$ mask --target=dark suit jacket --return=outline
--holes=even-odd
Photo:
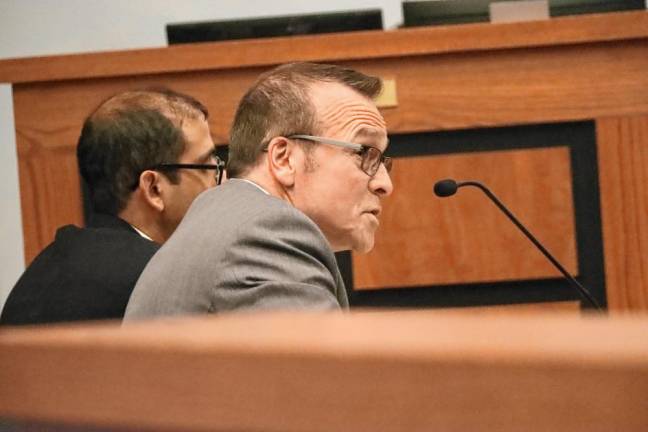
[[[116,217],[107,215],[94,215],[87,229],[71,225],[64,226],[57,231],[55,240],[34,259],[13,288],[6,302],[0,318],[0,324],[7,325],[50,323],[56,322],[122,318],[130,295],[140,274],[159,246],[139,235],[128,223]]]

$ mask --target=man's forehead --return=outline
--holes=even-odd
[[[348,137],[386,141],[386,124],[384,119],[372,99],[341,83],[321,82],[311,86],[311,97],[315,107],[318,126],[318,129],[325,130],[335,133],[341,132]]]

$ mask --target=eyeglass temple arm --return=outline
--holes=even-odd
[[[356,144],[332,139],[307,135],[292,135],[287,138],[294,139],[301,139],[310,141],[319,142],[326,144],[352,149],[358,151],[362,150],[363,146],[359,144]]]

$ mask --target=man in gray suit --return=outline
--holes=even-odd
[[[347,250],[366,252],[372,249],[381,211],[381,199],[389,195],[393,188],[389,174],[391,159],[383,156],[388,141],[385,122],[372,100],[381,90],[381,80],[340,66],[305,63],[293,63],[276,68],[262,75],[242,98],[235,116],[230,139],[228,171],[229,180],[220,187],[203,194],[192,205],[179,227],[148,264],[138,282],[127,307],[126,320],[158,316],[259,309],[339,309],[348,307],[348,300],[333,252]]]

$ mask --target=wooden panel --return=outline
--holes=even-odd
[[[559,273],[482,192],[474,188],[461,188],[455,196],[442,199],[432,193],[433,183],[444,178],[481,181],[491,189],[572,274],[577,274],[577,261],[569,152],[567,147],[475,153],[397,159],[392,172],[395,193],[386,200],[374,250],[367,255],[353,254],[354,289],[414,286],[560,277]]]
[[[23,231],[26,256],[33,257],[46,245],[53,239],[56,229],[61,225],[59,221],[68,221],[82,225],[82,201],[77,172],[76,152],[74,148],[66,147],[58,148],[54,147],[46,148],[35,141],[29,150],[29,157],[19,160],[19,173],[21,189],[21,200],[23,223]]]
[[[648,112],[648,48],[647,40],[629,42],[523,50],[512,50],[376,60],[371,62],[355,61],[347,63],[364,71],[397,78],[399,108],[383,110],[391,133],[437,130],[589,118],[621,113]],[[68,81],[18,85],[13,88],[19,162],[21,167],[28,165],[26,148],[36,142],[41,146],[67,146],[70,159],[62,165],[73,166],[74,148],[84,117],[103,99],[118,91],[155,84],[167,85],[196,96],[208,106],[211,112],[210,123],[216,142],[225,144],[235,108],[241,95],[263,68],[241,69],[90,80]],[[34,196],[28,172],[21,168],[20,176],[26,263],[30,262],[38,251],[50,242],[57,227],[69,223],[82,223],[81,205],[77,199],[78,181],[77,174],[51,170],[52,180],[59,183],[68,194]],[[57,207],[69,209],[64,212],[49,215],[43,221],[38,210]],[[588,69],[587,79],[583,79],[583,69]]]
[[[587,319],[562,315],[476,316],[470,313],[391,312],[385,313],[237,314],[190,320],[170,320],[133,325],[67,326],[16,330],[4,328],[0,333],[0,417],[130,428],[134,430],[325,432],[336,431],[471,431],[489,429],[500,431],[645,431],[648,424],[648,410],[644,409],[648,392],[648,317],[591,317]]]
[[[391,133],[403,133],[584,119],[648,111],[648,77],[644,72],[648,67],[648,40],[613,44],[592,45],[454,54],[434,56],[344,62],[366,72],[396,79],[399,107],[383,109]],[[57,125],[57,129],[48,129],[48,133],[60,131],[71,124],[70,119],[74,119],[76,125],[102,99],[117,91],[154,84],[171,85],[196,96],[211,109],[212,127],[219,143],[227,142],[228,131],[238,99],[264,67],[204,72],[190,72],[112,79],[45,83],[14,86],[16,115],[27,114],[34,109],[53,118],[16,117],[17,128],[27,125],[35,129],[42,120]],[[23,90],[31,95],[28,106],[21,107]],[[61,99],[65,101],[66,110],[60,110]],[[589,71],[586,80],[582,73],[584,69]]]
[[[561,121],[587,120],[604,116],[614,116],[648,112],[648,44],[647,40],[627,41],[616,43],[569,46],[449,54],[423,57],[408,57],[375,61],[358,61],[349,64],[364,71],[395,79],[398,93],[398,107],[382,110],[391,133],[402,133]]]
[[[27,82],[141,75],[159,73],[265,66],[298,60],[315,61],[327,60],[333,62],[363,58],[381,58],[511,48],[521,48],[646,38],[648,34],[648,14],[642,11],[555,18],[550,20],[518,23],[492,24],[488,23],[403,29],[396,31],[368,31],[333,34],[179,45],[164,48],[6,60],[0,62],[0,82],[22,83]]]
[[[608,306],[611,311],[648,310],[648,115],[628,118],[611,118],[597,120],[598,151],[603,233],[605,256],[605,266]]]

